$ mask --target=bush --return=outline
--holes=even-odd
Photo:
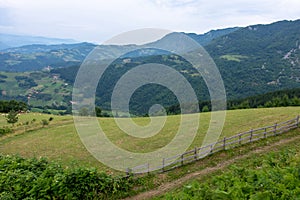
[[[18,112],[17,112],[13,110],[11,110],[6,117],[7,123],[13,124],[14,125],[18,120]]]
[[[206,105],[202,108],[202,112],[209,112],[210,111],[208,106]]]
[[[42,119],[41,124],[44,126],[49,125],[49,121],[45,119]]]
[[[7,127],[2,127],[4,128],[0,128],[0,136],[3,135],[10,133],[12,133],[12,129],[11,129]]]
[[[44,159],[26,159],[16,156],[4,156],[0,155],[0,168],[2,173],[0,173],[0,199],[79,199],[104,199],[123,196],[133,187],[132,178],[127,178],[113,177],[103,172],[99,172],[95,169],[80,168],[72,169],[65,169],[55,163],[50,163]]]

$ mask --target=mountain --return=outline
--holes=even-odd
[[[39,44],[25,45],[20,47],[8,48],[0,50],[0,71],[9,71],[18,72],[40,70],[48,66],[55,68],[60,67],[66,67],[81,63],[84,59],[96,46],[95,44],[87,43],[79,43],[77,44],[61,44],[51,45]],[[120,46],[116,45],[98,45],[97,49],[99,53],[98,59],[102,60],[114,58],[118,55],[137,49],[138,47],[143,48],[143,46],[129,45]],[[235,31],[240,28],[227,28],[229,29],[214,30],[207,33],[198,35],[191,33],[186,33],[186,35],[194,39],[202,45],[207,44],[216,38]],[[160,50],[149,49],[142,51],[134,51],[127,57],[135,57],[151,55],[161,55],[167,53]],[[154,46],[156,47],[166,43],[171,45],[174,33],[171,33],[159,40],[146,46]],[[55,42],[64,41],[54,39],[49,41]]]
[[[20,47],[12,48],[7,49],[0,51],[0,71],[15,72],[20,72],[42,70],[46,67],[50,66],[52,68],[62,67],[66,67],[74,65],[79,65],[93,49],[97,48],[97,58],[100,60],[115,58],[116,56],[135,49],[137,48],[136,45],[127,45],[123,46],[111,45],[97,45],[90,43],[83,42],[85,43],[68,44],[50,45],[28,45]],[[140,56],[132,54],[132,56]]]
[[[90,43],[77,43],[73,44],[60,44],[52,45],[38,44],[26,45],[19,47],[8,48],[1,51],[1,52],[6,53],[10,53],[27,54],[42,53],[49,52],[57,50],[67,50],[78,49],[82,51],[83,49],[87,49],[85,48],[90,45],[91,47],[90,46],[91,49],[95,47],[95,45]],[[86,53],[90,52],[88,51],[89,52],[84,52]]]
[[[222,36],[226,35],[240,29],[241,28],[236,27],[235,28],[231,28],[215,30],[210,31],[204,34],[186,33],[181,33],[191,38],[200,44],[200,45],[205,46],[215,39]],[[173,42],[175,41],[173,40],[178,39],[178,34],[177,32],[173,32],[168,34],[162,38],[154,42],[145,45],[148,47],[163,47],[168,45],[170,49],[176,49],[177,51],[180,50],[176,43]],[[176,46],[172,47],[173,43]]]
[[[96,47],[96,45],[89,43],[79,43],[77,44],[72,44],[50,45],[30,45],[3,50],[0,54],[0,71],[22,72],[29,71],[41,70],[47,67],[47,68],[65,67],[81,63],[82,61],[90,51]]]
[[[228,99],[237,99],[285,89],[300,88],[300,20],[294,21],[282,21],[265,25],[255,25],[237,29],[219,37],[214,38],[204,47],[214,60],[221,73],[224,83]],[[209,94],[203,80],[197,76],[195,70],[192,70],[188,63],[177,56],[165,54],[131,58],[130,63],[120,60],[113,64],[102,77],[102,82],[97,91],[97,102],[99,106],[109,110],[110,97],[116,83],[120,77],[135,66],[146,63],[158,63],[170,66],[178,71],[187,78],[194,88],[197,95],[201,101],[209,100]],[[146,113],[149,107],[155,103],[159,103],[165,106],[168,106],[177,103],[176,97],[169,91],[162,87],[149,85],[138,89],[132,97],[131,102],[131,108],[139,113]],[[74,73],[75,75],[79,67],[73,67],[66,69],[58,69],[53,71],[71,83],[74,81]],[[173,33],[156,42],[156,44],[163,43],[170,43],[173,39],[170,39]]]
[[[282,21],[270,24],[262,25],[254,25],[246,27],[211,31],[205,34],[200,35],[188,33],[187,34],[203,45],[214,60],[222,76],[225,86],[228,99],[237,99],[285,89],[300,88],[300,20],[293,21]],[[139,47],[134,45],[119,46],[113,45],[106,46],[87,43],[81,43],[77,44],[57,45],[33,45],[7,49],[0,54],[0,70],[5,71],[26,71],[39,70],[49,65],[53,68],[50,73],[49,77],[59,77],[61,81],[65,81],[68,85],[72,85],[76,76],[77,71],[83,59],[95,48],[99,49],[97,59],[102,59],[113,58],[117,55],[133,50]],[[96,93],[96,103],[102,108],[109,111],[111,94],[115,85],[121,76],[136,66],[147,63],[159,63],[172,67],[181,73],[191,84],[194,88],[199,100],[204,101],[209,100],[209,94],[204,81],[186,61],[177,55],[152,49],[134,51],[117,59],[107,70],[99,82],[100,83]],[[133,94],[130,105],[136,114],[145,114],[150,106],[157,103],[167,106],[178,104],[176,97],[167,89],[156,85],[146,85],[139,89]],[[171,38],[177,33],[172,33],[151,44],[160,46],[162,44],[176,45]]]
[[[245,27],[234,32],[215,39],[205,47],[216,63],[221,73],[227,87],[232,89],[227,91],[228,96],[237,98],[264,93],[281,89],[300,87],[300,20],[294,21],[282,21],[266,25],[257,25]]]
[[[212,30],[204,34],[186,33],[185,34],[193,39],[203,46],[205,46],[207,45],[216,38],[232,33],[240,29],[239,27],[235,27],[233,28],[228,28],[224,29]]]
[[[0,50],[3,49],[14,47],[18,47],[26,45],[37,44],[53,45],[54,44],[67,44],[76,43],[76,41],[71,39],[66,39],[52,38],[36,36],[32,36],[16,35],[0,33],[0,42],[1,40],[0,46]]]

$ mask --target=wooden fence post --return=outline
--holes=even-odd
[[[266,138],[267,130],[267,128],[265,128],[264,131],[264,138]]]
[[[299,116],[298,114],[296,121],[297,127],[299,127]]]
[[[211,150],[210,148],[210,153],[214,152],[213,151],[213,144],[210,146]]]
[[[148,174],[150,174],[150,164],[148,162],[147,166],[148,170]]]
[[[253,133],[253,129],[251,129],[250,134],[250,144],[252,141]]]
[[[197,155],[197,147],[195,147],[194,152],[194,158],[196,161],[198,156]]]
[[[183,166],[184,162],[183,158],[184,160],[184,154],[182,154],[181,157],[181,166]]]
[[[127,168],[126,171],[126,175],[129,176],[131,175],[132,170],[129,168]]]
[[[162,172],[166,171],[164,170],[165,166],[165,158],[163,158],[162,163]]]
[[[226,150],[226,137],[224,137],[223,142],[223,149]]]
[[[274,126],[274,135],[276,135],[277,129],[277,122]]]
[[[239,136],[239,145],[241,145],[242,139],[241,141],[242,137],[241,139],[242,135],[240,133]]]

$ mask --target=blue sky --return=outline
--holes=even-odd
[[[264,24],[285,19],[292,20],[300,18],[300,0],[232,0],[228,1],[212,0],[83,0],[44,0],[40,1],[36,0],[0,0],[0,33],[7,33],[46,36],[48,37],[71,38],[80,41],[90,41],[100,43],[120,33],[142,28],[158,28],[176,31],[203,33],[213,29],[217,29],[236,26],[245,26],[255,24]]]

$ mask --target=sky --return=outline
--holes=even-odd
[[[0,33],[4,33],[41,36],[61,38],[70,38],[79,41],[84,41],[102,43],[111,38],[121,33],[138,29],[147,28],[156,28],[182,32],[204,33],[210,30],[217,29],[240,26],[242,27],[257,24],[266,24],[282,20],[291,20],[300,19],[300,0],[229,0],[225,1],[219,0],[0,0]]]

